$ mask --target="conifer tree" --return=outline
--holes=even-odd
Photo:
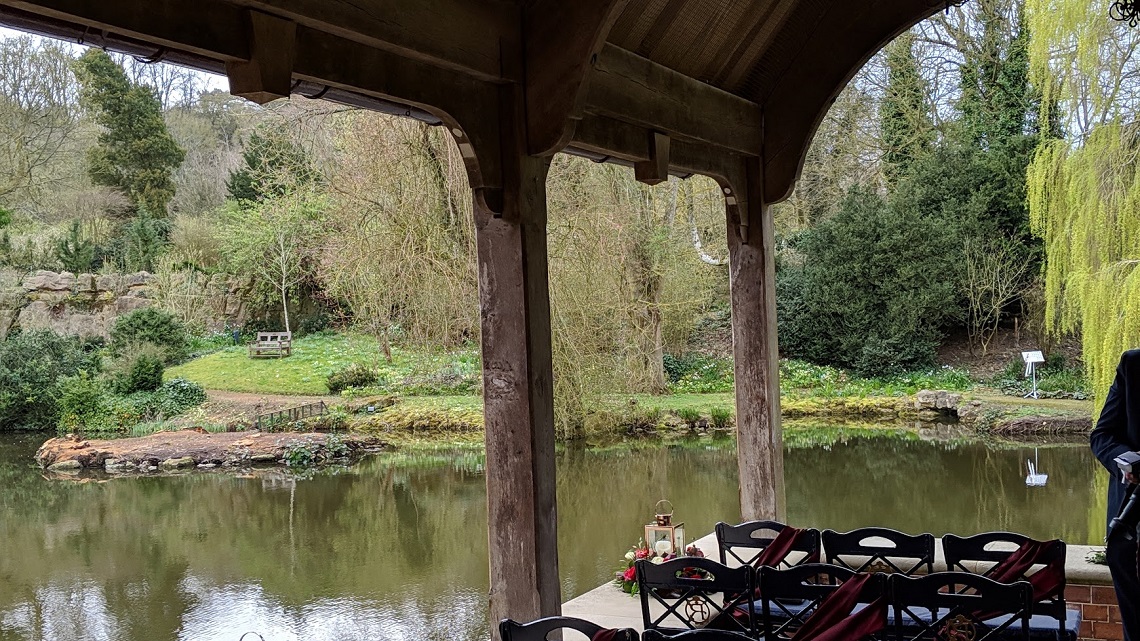
[[[168,131],[161,109],[161,103],[152,89],[131,82],[121,67],[104,51],[91,48],[75,62],[75,72],[80,84],[80,101],[102,128],[97,144],[88,151],[88,172],[93,183],[120,189],[135,203],[158,217],[165,217],[168,203],[174,194],[172,172],[181,165],[185,154]]]
[[[933,128],[925,95],[925,85],[913,52],[914,36],[909,32],[900,36],[886,48],[886,61],[888,72],[888,84],[880,108],[880,122],[882,133],[884,173],[889,184],[893,186],[901,176],[907,175],[915,160],[929,149],[933,139]]]

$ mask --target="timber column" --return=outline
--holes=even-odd
[[[763,178],[760,160],[751,158],[745,161],[744,185],[736,184],[727,188],[739,190],[734,194],[726,194],[728,217],[727,231],[730,260],[730,283],[735,382],[737,438],[741,512],[744,520],[782,519],[784,514],[784,485],[775,289],[775,250],[773,222],[762,193]]]
[[[520,93],[507,88],[500,93],[501,191],[476,190],[474,207],[481,314],[490,570],[490,621],[496,640],[498,622],[505,617],[525,621],[561,613],[556,526],[556,492],[550,307],[548,286],[546,181],[550,159],[529,156],[526,151],[520,115]]]

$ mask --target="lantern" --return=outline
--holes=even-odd
[[[654,522],[646,524],[644,537],[647,547],[663,557],[665,554],[684,555],[685,543],[684,523],[672,523],[673,507],[669,501],[663,499],[656,504]]]

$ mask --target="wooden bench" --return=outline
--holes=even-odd
[[[255,340],[249,347],[249,358],[255,358],[265,356],[287,357],[291,355],[291,332],[259,332]]]

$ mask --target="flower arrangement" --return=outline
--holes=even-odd
[[[677,558],[678,555],[668,551],[671,546],[667,545],[656,548],[650,548],[643,540],[639,540],[625,555],[615,574],[614,583],[624,592],[635,597],[638,593],[635,565],[636,561],[644,559],[656,564]],[[681,573],[682,578],[705,578],[705,571],[695,568],[684,568]],[[683,556],[694,557],[705,557],[703,551],[695,545],[690,545],[685,548]]]

